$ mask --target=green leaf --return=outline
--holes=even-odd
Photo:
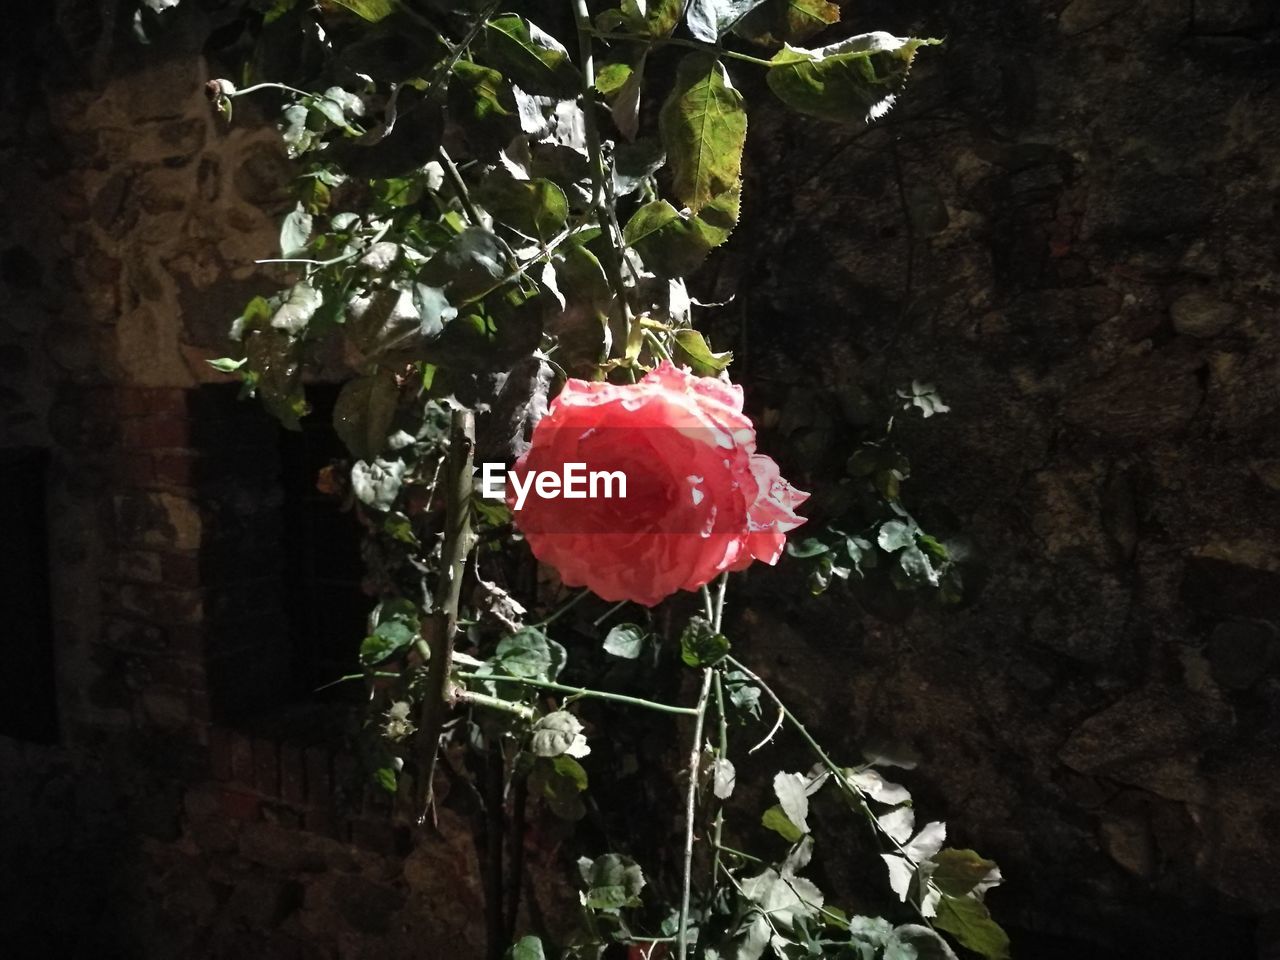
[[[623,87],[633,72],[633,65],[623,62],[613,62],[602,65],[597,71],[594,85],[596,90],[608,99],[612,99]]]
[[[894,929],[889,942],[908,948],[912,952],[898,951],[903,960],[957,960],[956,954],[941,936],[927,926],[915,924],[904,924]],[[889,955],[887,951],[884,956],[884,960],[888,960]]]
[[[709,43],[715,43],[739,21],[756,7],[760,6],[766,0],[690,0],[686,17],[686,25],[691,33],[698,39]]]
[[[419,278],[429,285],[442,288],[451,301],[459,303],[469,298],[478,297],[495,288],[507,274],[511,256],[506,244],[495,234],[482,227],[472,226],[466,228],[451,241],[449,245],[435,254],[423,267]]]
[[[284,301],[274,313],[271,320],[271,327],[295,336],[303,331],[325,301],[321,292],[304,281],[292,287]]]
[[[950,933],[964,946],[990,960],[1010,960],[1010,947],[1008,935],[991,917],[989,910],[983,903],[970,897],[958,898],[944,894],[939,904],[937,914],[933,921],[934,925]]]
[[[381,767],[375,771],[374,778],[378,785],[387,792],[393,794],[397,792],[397,780],[396,771],[391,767]]]
[[[243,358],[238,360],[227,357],[211,359],[206,361],[212,368],[224,373],[233,373],[239,370],[247,361]]]
[[[733,359],[733,352],[727,351],[718,353],[712,352],[701,332],[686,328],[675,331],[675,339],[679,361],[691,367],[694,373],[700,376],[713,376],[727,368]]]
[[[690,667],[704,667],[713,665],[723,659],[728,653],[730,646],[728,639],[713,631],[709,623],[703,617],[693,617],[682,633],[681,641],[682,661]]]
[[[918,546],[911,544],[899,556],[899,564],[909,581],[915,584],[928,583],[936,587],[939,582],[939,571],[935,569],[926,555]]]
[[[690,53],[682,60],[677,70],[675,85],[660,111],[660,130],[671,168],[673,190],[677,199],[695,213],[718,196],[738,189],[747,123],[742,96],[732,85],[723,64],[711,56],[701,53]]]
[[[511,14],[505,14],[487,21],[484,26],[485,51],[488,59],[527,92],[567,99],[576,96],[580,83],[580,75],[562,44],[526,18]]]
[[[873,120],[887,112],[904,83],[917,49],[940,41],[896,37],[882,31],[857,36],[823,47],[811,50],[787,46],[773,57],[766,77],[768,85],[783,102],[799,112],[836,122],[862,119]]]
[[[475,120],[485,120],[496,117],[508,116],[510,112],[502,101],[504,86],[503,76],[499,71],[462,59],[455,64],[452,71],[452,81],[449,85],[449,95],[452,113],[461,120],[468,115]]]
[[[655,200],[639,208],[624,227],[624,238],[641,256],[647,266],[660,276],[671,278],[684,276],[697,269],[711,250],[727,239],[737,222],[740,192],[738,186],[716,197],[697,214],[682,214],[665,200]]]
[[[617,144],[612,155],[612,171],[613,189],[615,196],[619,197],[627,195],[637,190],[644,181],[655,173],[666,161],[665,152],[660,142],[651,138],[640,138],[631,143]]]
[[[829,552],[831,548],[821,540],[810,537],[799,542],[789,541],[786,545],[787,554],[800,559],[815,557]]]
[[[945,894],[955,897],[962,897],[968,894],[979,884],[989,880],[998,868],[995,862],[982,857],[973,850],[946,848],[931,858],[936,865],[932,874],[932,879]]]
[[[589,784],[587,773],[580,763],[570,755],[566,754],[553,758],[552,763],[552,768],[559,777],[568,782],[579,792],[587,790]]]
[[[540,718],[533,726],[529,750],[537,757],[554,758],[564,755],[579,757],[586,755],[591,751],[582,732],[582,725],[575,716],[567,711],[560,710]]]
[[[643,873],[639,865],[633,860],[623,855],[610,853],[604,855],[589,863],[578,861],[587,886],[585,905],[589,909],[615,912],[623,907],[637,905],[639,901],[639,895],[645,884]]]
[[[802,43],[840,20],[840,7],[829,0],[768,0],[744,18],[734,27],[734,32],[755,43],[771,46],[787,43],[794,44]]]
[[[553,655],[547,636],[541,631],[532,627],[527,627],[514,634],[503,638],[499,643],[494,655],[500,667],[512,676],[533,679],[550,680],[553,672]]]
[[[300,346],[298,339],[277,329],[266,329],[251,333],[245,341],[246,359],[243,375],[261,397],[265,406],[287,429],[298,430],[300,417],[308,410],[301,381]]]
[[[505,955],[504,960],[546,960],[544,950],[540,938],[533,936],[526,936],[511,946]]]
[[[503,171],[496,171],[486,177],[474,198],[498,220],[528,237],[546,242],[554,238],[566,225],[568,214],[568,201],[562,189],[548,179],[518,180]]]
[[[360,460],[353,465],[351,476],[353,491],[359,500],[374,509],[384,511],[389,510],[399,492],[406,467],[402,460],[388,461],[378,458],[371,462]]]
[[[359,652],[359,659],[362,666],[367,667],[375,666],[412,644],[417,635],[416,631],[403,621],[393,620],[379,624],[372,634],[362,642]]]
[[[774,805],[766,810],[762,816],[761,821],[763,826],[777,833],[789,842],[793,843],[798,842],[804,837],[804,832],[797,827],[787,816],[780,805]]]
[[[684,10],[685,0],[622,0],[621,11],[628,32],[658,39],[668,37],[679,23]]]
[[[915,540],[915,526],[899,520],[890,520],[881,525],[877,538],[877,542],[882,549],[888,552],[893,552],[905,547],[914,546]]]
[[[377,373],[350,381],[344,385],[335,404],[333,416],[335,430],[355,458],[363,460],[371,460],[383,451],[398,402],[399,390],[395,376],[384,370]]]
[[[779,800],[779,805],[789,820],[805,835],[810,831],[807,822],[809,803],[807,791],[808,783],[801,774],[780,772],[775,775],[773,782],[774,791]]]
[[[642,627],[633,623],[623,623],[615,626],[610,630],[604,641],[603,648],[607,654],[624,659],[635,659],[639,657],[642,651],[647,634]]]
[[[288,258],[296,257],[304,252],[311,238],[313,222],[312,216],[304,208],[301,203],[283,219],[280,236],[281,257]]]
[[[370,22],[376,22],[390,15],[394,10],[393,0],[331,0],[335,3],[355,13],[362,18]]]

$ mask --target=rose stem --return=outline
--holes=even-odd
[[[454,639],[457,631],[458,609],[466,559],[472,543],[471,514],[472,477],[475,437],[474,413],[468,409],[453,411],[449,447],[446,460],[446,506],[445,533],[436,593],[437,607],[423,624],[430,655],[426,688],[421,705],[418,744],[420,781],[417,786],[420,808],[419,825],[425,822],[433,801],[432,783],[446,709],[446,700]]]
[[[699,780],[702,742],[706,711],[716,671],[714,665],[704,668],[702,684],[696,707],[695,727],[689,762],[689,783],[686,798],[682,893],[677,939],[677,960],[688,960],[688,926],[691,896],[693,851],[697,788]],[[727,570],[718,582],[714,604],[710,593],[704,586],[703,591],[705,609],[711,613],[711,625],[713,632],[719,634],[721,627],[728,576]]]

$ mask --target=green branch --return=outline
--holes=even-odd
[[[670,714],[693,716],[697,715],[697,710],[610,692],[566,685],[553,682],[526,678],[493,675],[469,671],[457,671],[454,675],[462,679],[510,683],[562,693],[574,698],[600,699]]]

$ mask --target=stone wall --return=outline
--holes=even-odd
[[[924,2],[857,5],[865,23],[947,37],[945,48],[924,50],[903,105],[877,128],[839,132],[774,116],[753,121],[747,222],[768,213],[770,227],[736,237],[724,284],[738,278],[747,330],[723,319],[720,342],[744,344],[736,369],[761,408],[783,408],[811,376],[835,396],[906,388],[913,378],[936,384],[952,413],[929,419],[900,414],[894,430],[913,463],[903,495],[927,522],[969,534],[980,548],[986,585],[967,609],[889,625],[869,617],[850,623],[847,592],[818,603],[755,603],[743,616],[757,653],[774,655],[778,682],[825,714],[824,728],[853,748],[873,737],[912,743],[925,758],[915,780],[946,805],[958,838],[1004,864],[1009,886],[991,896],[994,911],[1013,926],[1095,943],[1083,954],[1244,956],[1276,950],[1280,894],[1271,866],[1280,850],[1280,464],[1280,227],[1280,20],[1272,3],[1225,0]]]
[[[736,611],[735,635],[848,754],[873,738],[908,741],[924,758],[911,782],[922,802],[951,819],[956,841],[997,857],[1010,881],[991,901],[1028,956],[1249,955],[1275,949],[1280,902],[1269,864],[1280,854],[1280,638],[1280,479],[1276,192],[1280,184],[1280,25],[1265,0],[928,0],[868,3],[852,11],[859,25],[946,36],[947,46],[925,51],[903,107],[878,127],[838,129],[755,113],[749,143],[747,224],[721,263],[724,288],[739,287],[738,307],[718,319],[717,341],[738,347],[735,369],[762,416],[816,376],[824,389],[879,394],[916,378],[937,384],[952,414],[895,426],[914,464],[907,501],[970,534],[983,551],[986,585],[965,610],[892,624],[859,615],[847,594],[804,603],[783,596]],[[61,0],[16,11],[0,78],[0,445],[47,448],[62,742],[50,748],[0,739],[0,902],[0,939],[57,955],[466,958],[479,948],[471,848],[453,819],[437,844],[409,853],[403,814],[354,785],[351,760],[307,711],[221,723],[269,702],[288,667],[279,588],[279,488],[273,430],[253,407],[233,404],[203,360],[222,353],[225,324],[251,292],[273,286],[251,261],[272,249],[286,170],[273,138],[242,106],[230,131],[213,121],[201,92],[216,15],[191,6],[162,44],[140,49],[125,41],[129,3]],[[748,97],[767,105],[768,92],[744,74]]]

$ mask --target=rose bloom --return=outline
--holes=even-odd
[[[565,463],[585,463],[584,477],[595,471],[619,471],[626,477],[626,497],[614,482],[613,497],[540,497],[532,486],[522,507],[513,515],[536,557],[557,571],[565,585],[586,586],[603,599],[653,605],[680,589],[696,590],[725,570],[740,571],[757,559],[774,565],[784,549],[786,532],[805,522],[794,510],[809,497],[784,481],[774,460],[756,452],[755,428],[743,411],[742,388],[714,379],[697,377],[665,361],[636,384],[619,385],[570,379],[533,431],[531,446],[512,469],[522,489],[530,472],[552,472],[563,478]],[[507,503],[516,504],[515,483],[507,484]]]

